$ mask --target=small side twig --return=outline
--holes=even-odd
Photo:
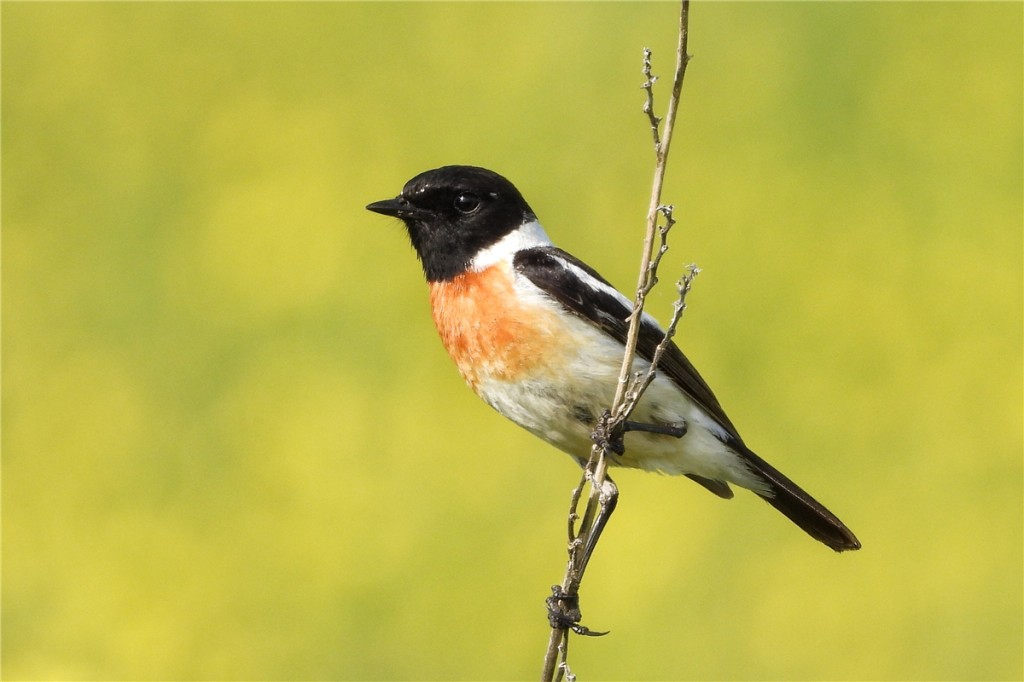
[[[651,63],[652,49],[644,47],[643,52],[643,72],[645,80],[641,87],[646,91],[646,100],[643,107],[643,111],[648,117],[650,122],[654,145],[657,147],[661,145],[660,128],[661,119],[654,114],[654,98],[653,87],[659,78],[652,73],[652,61]]]
[[[660,238],[660,243],[658,249],[654,252],[651,263],[648,268],[648,281],[644,288],[649,292],[657,283],[657,271],[662,258],[668,250],[668,234],[676,222],[673,215],[674,206],[670,205],[660,205],[657,210],[665,218],[665,223],[657,228]]]
[[[647,226],[642,254],[639,280],[633,308],[619,383],[613,404],[613,409],[621,405],[631,372],[645,299],[657,278],[650,275],[654,240],[657,230],[658,216],[667,208],[671,214],[671,209],[662,205],[661,198],[669,151],[676,120],[683,81],[687,64],[691,58],[687,51],[688,43],[688,22],[689,0],[682,0],[680,10],[676,65],[672,91],[665,119],[663,136],[654,135],[655,167],[651,197],[647,217]],[[645,49],[644,74],[650,82],[649,50]],[[663,241],[674,222],[673,219],[665,228],[662,234]],[[653,105],[653,95],[649,87],[645,85],[648,95],[648,103]],[[649,112],[648,117],[653,121],[658,120]],[[663,252],[659,249],[658,262]]]
[[[653,381],[657,374],[656,369],[659,365],[663,355],[675,333],[686,307],[686,298],[692,286],[693,281],[702,270],[695,264],[691,264],[686,267],[686,274],[677,281],[676,286],[678,294],[677,298],[673,305],[673,311],[663,339],[657,346],[648,369],[629,392],[629,400],[635,404]]]
[[[653,381],[658,362],[674,333],[685,306],[685,297],[698,270],[694,265],[677,286],[680,294],[671,322],[646,374],[634,375],[633,366],[646,297],[657,282],[657,269],[667,248],[667,235],[675,223],[671,206],[662,206],[661,197],[669,150],[677,114],[685,70],[690,58],[687,52],[689,0],[681,0],[676,61],[672,90],[664,122],[654,114],[653,87],[658,78],[652,74],[651,49],[643,50],[643,69],[646,98],[643,109],[651,126],[656,160],[638,283],[631,314],[623,359],[613,403],[599,421],[593,435],[594,445],[579,485],[573,492],[569,518],[569,558],[562,584],[554,587],[548,602],[551,630],[542,673],[542,681],[549,682],[565,674],[574,681],[567,659],[569,632],[590,635],[606,634],[593,632],[579,625],[578,591],[588,562],[603,529],[616,504],[618,490],[607,475],[608,458],[620,440],[625,423],[647,386]],[[590,490],[582,518],[576,514],[586,484]],[[661,235],[657,253],[653,254],[656,235]],[[665,218],[665,224],[658,227],[659,214]]]

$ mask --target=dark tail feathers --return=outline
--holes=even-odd
[[[838,552],[858,549],[862,546],[853,533],[832,513],[797,485],[753,452],[746,450],[742,454],[748,466],[769,484],[773,494],[760,496],[811,536]]]

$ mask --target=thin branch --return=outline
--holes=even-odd
[[[655,349],[650,366],[642,378],[630,392],[627,401],[638,402],[643,393],[653,381],[657,374],[657,368],[665,351],[669,345],[686,308],[686,298],[691,288],[693,281],[702,270],[695,264],[691,264],[686,267],[687,272],[676,284],[678,295],[673,307],[673,313],[665,330],[665,336]]]
[[[666,222],[658,228],[660,239],[660,246],[654,254],[648,269],[649,273],[645,287],[648,293],[657,283],[657,272],[661,259],[668,250],[667,236],[669,232],[676,222],[673,216],[674,207],[670,205],[658,207],[659,212],[662,214]]]
[[[653,75],[651,62],[652,50],[649,48],[643,48],[643,72],[645,77],[645,81],[641,87],[645,90],[646,96],[646,100],[643,107],[643,111],[648,117],[650,122],[654,144],[656,148],[660,146],[660,127],[661,119],[654,114],[654,100],[653,87],[659,78]]]
[[[657,224],[670,144],[672,139],[685,70],[690,58],[687,52],[688,38],[688,20],[689,0],[681,0],[676,66],[672,93],[664,123],[665,127],[664,135],[655,145],[656,162],[650,202],[647,217],[647,227],[642,255],[639,280],[626,345],[626,351],[619,377],[619,382],[612,409],[613,413],[623,400],[628,378],[631,374],[643,309],[647,293],[645,286],[648,276]]]
[[[646,100],[643,109],[651,125],[656,161],[638,282],[623,358],[613,403],[601,418],[593,434],[594,444],[580,484],[573,492],[569,518],[569,559],[562,583],[552,587],[552,594],[547,600],[551,630],[541,680],[549,682],[566,674],[571,682],[575,678],[569,670],[567,658],[569,631],[584,635],[599,635],[579,625],[581,615],[578,604],[578,592],[585,569],[602,530],[616,503],[617,489],[607,475],[608,457],[620,440],[624,425],[643,392],[653,379],[661,355],[667,347],[685,308],[685,297],[698,271],[694,265],[677,286],[680,294],[671,322],[645,376],[634,376],[633,365],[646,296],[657,282],[657,268],[667,248],[667,234],[675,223],[671,207],[660,204],[669,150],[677,114],[685,70],[690,58],[687,52],[689,0],[681,0],[675,70],[672,91],[664,121],[654,114],[653,87],[658,78],[652,74],[651,49],[643,50],[643,69]],[[576,515],[584,484],[589,484],[590,491],[582,519]],[[660,234],[660,245],[657,254],[653,254],[656,234]],[[658,215],[665,216],[666,224],[659,228]],[[663,121],[664,134],[658,132]]]

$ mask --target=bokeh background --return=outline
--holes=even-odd
[[[421,274],[400,225],[362,209],[370,201],[392,196],[416,172],[450,162],[488,165],[517,182],[560,245],[584,257],[624,289],[634,283],[653,161],[640,91],[640,48],[655,49],[655,72],[671,77],[677,8],[674,4],[2,3],[3,310],[3,676],[8,679],[532,679],[538,675],[548,632],[542,600],[563,572],[565,512],[578,473],[572,461],[488,411],[462,384],[434,335]],[[584,624],[613,633],[600,640],[573,640],[571,663],[583,679],[1021,679],[1022,649],[1022,5],[1018,3],[718,3],[693,6],[690,65],[665,196],[680,218],[663,279],[693,260],[702,267],[682,327],[681,340],[753,447],[832,507],[863,539],[862,552],[835,556],[748,493],[725,503],[687,481],[625,471],[617,476],[623,498],[583,587]],[[669,284],[653,297],[650,312],[666,318],[674,292]]]

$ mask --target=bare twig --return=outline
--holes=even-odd
[[[691,264],[686,267],[687,272],[676,284],[678,295],[673,307],[673,313],[665,330],[665,336],[656,348],[649,368],[637,385],[629,393],[629,399],[635,404],[646,389],[653,381],[657,373],[656,369],[660,363],[662,357],[676,331],[678,325],[686,308],[686,298],[691,288],[693,281],[702,270],[695,264]]]
[[[670,145],[674,128],[685,70],[690,58],[687,52],[688,38],[688,18],[689,0],[682,0],[680,14],[676,66],[672,94],[665,119],[665,130],[660,140],[656,137],[655,150],[656,162],[650,202],[647,217],[647,227],[642,255],[639,280],[630,325],[619,383],[613,404],[613,409],[622,403],[632,367],[644,304],[649,289],[646,285],[648,281],[658,217],[662,208],[661,197]],[[645,62],[645,75],[649,70],[649,63]]]
[[[648,277],[644,288],[649,292],[657,283],[657,270],[660,264],[661,259],[668,250],[667,236],[669,232],[676,222],[673,216],[674,207],[670,205],[665,206],[659,206],[658,209],[665,219],[665,224],[660,226],[658,230],[660,238],[660,244],[658,250],[654,253],[650,264],[648,268]]]
[[[643,72],[645,77],[645,81],[641,87],[646,91],[646,100],[643,107],[643,111],[648,117],[650,122],[654,144],[656,148],[660,145],[660,127],[661,119],[654,114],[654,100],[653,87],[659,78],[653,75],[651,62],[652,50],[649,48],[643,48]]]
[[[586,567],[598,539],[616,503],[617,489],[607,475],[608,455],[621,437],[624,425],[646,387],[653,381],[658,363],[674,332],[685,307],[685,297],[699,269],[691,265],[688,273],[678,284],[679,295],[670,324],[647,372],[634,375],[633,366],[646,296],[657,282],[657,268],[667,248],[667,234],[675,223],[671,207],[660,204],[669,149],[674,128],[685,70],[690,58],[687,52],[689,0],[681,0],[677,50],[672,91],[664,123],[664,133],[659,132],[662,121],[654,113],[653,87],[658,78],[652,74],[651,49],[643,50],[643,69],[646,98],[643,110],[651,125],[656,160],[638,283],[629,325],[624,356],[613,402],[594,430],[594,445],[579,486],[574,489],[569,517],[569,559],[562,584],[554,586],[548,603],[551,631],[541,680],[548,682],[565,674],[573,681],[567,660],[569,633],[597,635],[579,624],[578,590]],[[585,484],[591,489],[581,520],[576,514]],[[656,234],[660,234],[660,245],[657,254],[653,254]],[[658,227],[659,214],[665,218],[665,225]]]

